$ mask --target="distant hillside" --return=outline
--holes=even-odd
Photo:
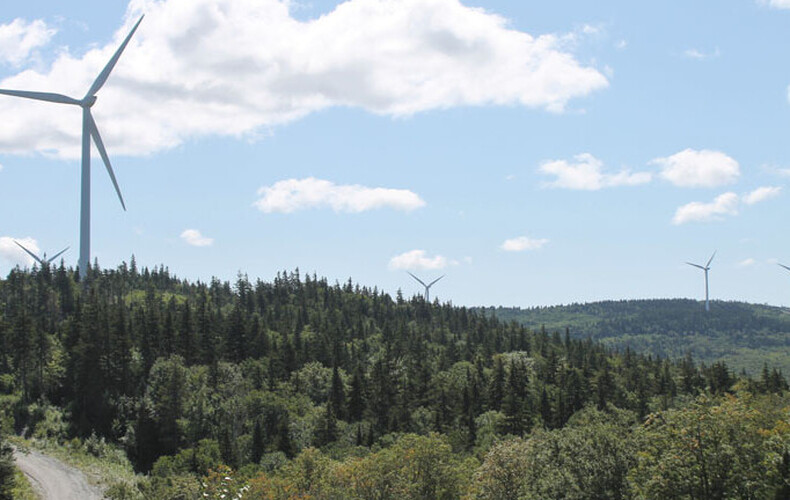
[[[760,371],[764,363],[781,368],[785,374],[790,373],[790,313],[782,308],[738,302],[711,302],[711,312],[706,314],[700,302],[682,299],[611,301],[524,309],[520,308],[490,307],[481,310],[504,321],[516,321],[534,329],[544,327],[549,331],[569,329],[573,338],[591,338],[620,349],[627,347],[637,351],[675,358],[683,356],[690,351],[696,359],[708,362],[722,360],[735,369],[755,373]]]

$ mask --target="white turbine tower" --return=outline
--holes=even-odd
[[[18,246],[43,267],[50,264],[55,261],[58,257],[67,251],[71,247],[67,247],[48,259],[46,253],[45,253],[40,257],[25,247],[20,243],[14,239],[14,243]]]
[[[103,161],[124,210],[127,210],[107,153],[97,127],[90,110],[97,100],[96,94],[102,88],[134,33],[143,19],[142,15],[125,39],[96,79],[81,101],[61,94],[0,89],[0,94],[62,104],[76,105],[82,107],[83,122],[82,133],[81,192],[80,231],[80,239],[79,272],[81,279],[86,276],[90,260],[90,192],[91,180],[90,167],[91,137],[96,146]]]
[[[425,287],[425,298],[426,302],[430,302],[430,297],[429,295],[431,287],[446,275],[443,275],[428,284],[427,284],[410,272],[407,271],[408,274],[422,285]]]
[[[716,252],[715,250],[713,254],[705,266],[700,265],[688,262],[686,262],[687,264],[700,269],[704,271],[705,289],[705,310],[708,311],[710,310],[709,303],[709,293],[708,276],[708,272],[710,269],[710,264],[715,256]]]

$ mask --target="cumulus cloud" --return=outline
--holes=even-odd
[[[203,236],[199,230],[193,229],[186,229],[181,233],[180,237],[188,244],[192,246],[200,247],[204,247],[213,245],[214,239]]]
[[[24,62],[39,48],[48,44],[56,32],[40,19],[29,22],[18,18],[9,23],[0,25],[0,62],[18,65]]]
[[[422,270],[440,270],[452,265],[458,265],[457,261],[449,259],[441,255],[429,256],[425,250],[416,249],[393,257],[389,260],[389,268],[395,270],[407,270],[411,271]]]
[[[778,196],[783,188],[776,186],[763,186],[740,196],[732,192],[725,193],[715,198],[712,203],[692,202],[678,208],[672,222],[677,225],[689,222],[702,222],[720,220],[727,215],[738,215],[739,205],[753,205]]]
[[[36,255],[40,255],[40,249],[35,239],[29,237],[23,238],[16,238],[3,235],[0,239],[0,259],[7,265],[14,266],[18,265],[22,267],[28,267],[34,265],[34,260],[18,246],[13,241],[17,241]]]
[[[329,181],[311,177],[303,179],[290,179],[277,182],[271,186],[265,186],[259,189],[258,194],[262,197],[253,204],[264,213],[288,213],[311,208],[330,208],[336,212],[346,212],[357,213],[382,208],[390,208],[403,211],[410,211],[423,207],[426,203],[414,192],[402,189],[372,188],[359,185],[337,185]]]
[[[655,159],[650,162],[661,167],[661,177],[679,187],[714,187],[735,182],[740,175],[740,168],[737,161],[723,153],[718,151],[687,149],[668,157]]]
[[[718,196],[711,203],[693,202],[682,206],[677,209],[673,219],[673,224],[678,225],[690,222],[702,222],[716,220],[720,220],[727,215],[737,215],[739,200],[737,193],[729,192]]]
[[[766,186],[758,188],[743,196],[743,202],[748,205],[752,205],[778,196],[781,192],[782,188],[777,186]]]
[[[83,54],[61,53],[46,71],[27,70],[3,79],[2,87],[56,92],[81,97],[142,12],[148,14],[99,97],[94,112],[109,150],[114,154],[141,155],[176,146],[188,139],[207,135],[254,136],[269,128],[330,107],[352,107],[394,117],[459,106],[516,105],[559,112],[571,101],[607,87],[608,79],[597,69],[579,61],[561,34],[534,35],[511,28],[507,19],[479,8],[467,7],[458,0],[347,0],[317,19],[302,21],[290,15],[291,0],[130,0],[125,23],[111,40]],[[80,114],[77,108],[53,111],[53,105],[8,97],[0,100],[0,153],[46,152],[61,157],[77,158],[80,150]]]
[[[524,236],[514,238],[505,240],[501,246],[501,249],[510,252],[518,252],[530,250],[536,250],[541,248],[546,245],[549,241],[548,239],[532,239]]]
[[[554,175],[557,179],[546,184],[548,187],[578,190],[588,190],[593,191],[608,187],[625,186],[631,186],[649,183],[653,176],[646,172],[639,172],[633,173],[626,169],[616,173],[604,173],[603,168],[603,162],[588,153],[575,155],[574,161],[556,160],[544,162],[540,167],[540,171],[548,175]]]
[[[755,265],[757,261],[753,258],[746,258],[738,263],[739,268],[740,267],[751,267]]]

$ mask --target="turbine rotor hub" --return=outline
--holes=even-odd
[[[91,108],[96,102],[97,98],[94,94],[93,96],[89,96],[84,99],[82,103],[83,107]]]

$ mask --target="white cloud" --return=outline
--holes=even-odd
[[[188,244],[192,246],[200,247],[204,247],[213,245],[214,239],[203,236],[199,230],[193,229],[186,229],[181,233],[180,237]]]
[[[673,219],[673,224],[679,225],[689,222],[702,222],[720,220],[727,215],[738,215],[739,205],[753,205],[777,196],[781,193],[782,187],[766,186],[756,189],[739,197],[736,193],[728,192],[716,197],[712,203],[693,202],[682,206],[677,209]]]
[[[790,9],[790,0],[758,0],[758,3],[762,5],[767,5],[772,8],[779,9]]]
[[[142,155],[178,145],[188,139],[208,135],[255,137],[273,125],[283,124],[330,107],[352,107],[387,116],[407,116],[424,111],[462,106],[515,105],[561,112],[570,101],[607,87],[609,82],[599,70],[578,61],[560,34],[533,35],[511,28],[507,19],[479,8],[463,6],[459,0],[348,0],[315,20],[300,21],[290,14],[291,0],[130,0],[125,23],[110,41],[81,55],[63,52],[45,72],[27,70],[2,80],[1,87],[48,91],[81,97],[142,12],[148,14],[102,92],[94,111],[110,154]],[[61,157],[77,158],[80,151],[80,111],[27,100],[7,97],[0,99],[0,153],[46,152]]]
[[[575,155],[573,163],[565,160],[554,160],[543,163],[540,167],[540,171],[548,175],[556,176],[555,180],[546,184],[548,187],[578,190],[599,190],[607,187],[640,185],[651,181],[652,175],[646,172],[639,172],[633,173],[626,169],[614,174],[603,172],[603,162],[588,153]]]
[[[258,194],[262,197],[253,204],[264,213],[278,212],[283,213],[291,213],[298,210],[329,207],[336,212],[347,212],[356,213],[385,207],[409,212],[427,204],[414,192],[402,189],[372,188],[359,185],[337,185],[329,181],[311,177],[303,179],[290,179],[277,182],[271,186],[265,186],[259,189]]]
[[[766,186],[758,188],[743,196],[743,202],[748,205],[752,205],[778,196],[781,192],[782,188],[777,186]]]
[[[615,48],[619,50],[623,50],[627,48],[628,44],[628,43],[625,39],[621,39],[615,43]]]
[[[27,59],[39,48],[48,43],[57,31],[49,27],[43,20],[35,20],[30,22],[17,18],[10,23],[0,25],[0,62],[18,65]]]
[[[682,206],[677,209],[673,219],[673,224],[678,225],[690,222],[702,222],[716,220],[720,220],[726,215],[737,215],[739,202],[738,195],[732,192],[728,192],[716,197],[712,203],[693,202]]]
[[[740,175],[740,168],[737,161],[723,153],[718,151],[687,149],[668,157],[654,159],[650,163],[662,167],[661,176],[666,180],[679,187],[714,187],[735,182]]]
[[[747,258],[738,263],[738,267],[751,267],[755,265],[757,261],[753,258]]]
[[[428,256],[425,250],[417,249],[392,257],[389,262],[389,268],[395,270],[440,270],[452,265],[458,265],[457,261],[449,259],[441,255],[436,255],[432,257]]]
[[[717,46],[714,51],[710,52],[706,52],[698,49],[692,48],[685,50],[683,54],[686,58],[698,60],[703,60],[720,57],[721,53],[719,48]]]
[[[598,35],[604,32],[604,28],[601,26],[592,25],[588,24],[584,24],[581,29],[581,32],[586,35]]]
[[[529,250],[536,250],[541,248],[550,242],[548,239],[532,239],[524,236],[514,238],[505,240],[500,248],[503,250],[511,252],[519,252]]]
[[[35,254],[40,255],[40,249],[35,239],[29,237],[23,238],[17,238],[4,236],[0,238],[0,260],[4,261],[7,265],[14,266],[18,265],[22,267],[28,267],[34,265],[34,260],[13,242],[17,241]],[[4,274],[8,270],[3,270]]]

